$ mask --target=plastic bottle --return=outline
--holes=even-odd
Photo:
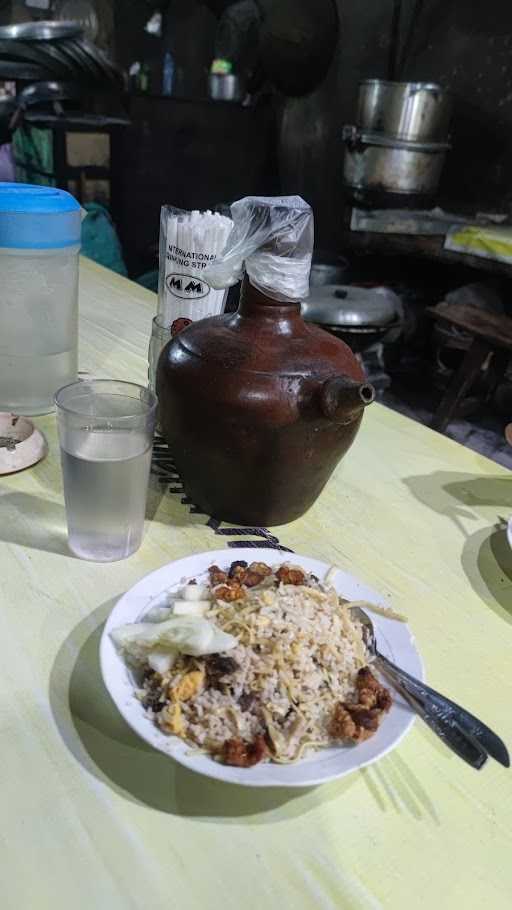
[[[150,71],[148,65],[144,62],[141,67],[138,75],[139,81],[139,89],[141,93],[147,93],[149,90],[149,81]]]
[[[174,78],[174,61],[170,51],[167,51],[164,56],[163,69],[162,92],[163,96],[171,96],[172,94]]]
[[[56,389],[76,381],[78,360],[78,256],[81,240],[81,211],[79,203],[65,191],[50,186],[35,186],[18,183],[0,183],[0,272],[2,279],[2,292],[0,296],[0,412],[35,415],[53,412]]]

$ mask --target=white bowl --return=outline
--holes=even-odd
[[[234,560],[263,561],[276,566],[288,560],[323,579],[330,566],[322,562],[295,554],[286,555],[269,548],[239,548],[229,550],[211,551],[180,559],[146,576],[122,597],[112,611],[105,625],[100,645],[101,670],[106,687],[118,709],[131,728],[145,741],[189,769],[218,780],[253,787],[309,787],[333,780],[372,763],[396,747],[413,723],[415,715],[398,693],[393,693],[393,704],[376,734],[370,739],[356,746],[337,746],[313,752],[294,764],[284,765],[266,762],[247,769],[223,765],[206,755],[194,751],[178,737],[166,735],[158,729],[134,694],[134,680],[127,666],[116,650],[110,636],[111,631],[122,624],[141,620],[150,607],[165,603],[169,592],[174,591],[187,579],[201,577],[213,563],[225,569]],[[407,625],[373,613],[372,617],[380,650],[404,669],[423,680],[423,666]],[[338,593],[352,600],[366,600],[387,607],[384,599],[348,573],[338,571],[333,583]]]

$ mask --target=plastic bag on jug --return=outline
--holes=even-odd
[[[283,299],[301,300],[309,294],[309,281],[314,235],[314,224],[312,208],[299,196],[279,197],[246,197],[233,203],[231,207],[231,215],[234,225],[223,250],[214,262],[204,271],[204,277],[211,287],[224,288],[234,285],[242,278],[245,268],[251,284],[268,296],[278,300]]]

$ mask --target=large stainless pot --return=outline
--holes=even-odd
[[[448,143],[416,143],[390,139],[378,133],[365,133],[352,126],[345,126],[343,133],[345,142],[344,181],[347,186],[354,190],[414,196],[429,197],[433,196],[437,190],[446,152],[450,147]]]
[[[373,79],[360,82],[358,105],[357,125],[366,132],[383,132],[389,137],[393,137],[408,141],[437,142],[445,141],[448,135],[452,106],[451,95],[439,85],[432,83],[394,82]]]

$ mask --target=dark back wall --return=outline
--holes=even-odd
[[[455,93],[455,114],[453,128],[453,149],[448,157],[442,182],[440,200],[444,207],[506,211],[512,206],[512,81],[512,4],[507,0],[489,0],[471,5],[468,0],[402,0],[401,51],[408,47],[400,78],[441,82]],[[315,91],[305,97],[281,100],[279,123],[279,162],[281,191],[302,194],[315,208],[317,245],[336,249],[341,229],[343,209],[341,129],[344,123],[353,122],[359,80],[370,77],[387,78],[394,0],[373,2],[357,0],[332,0],[337,3],[340,25],[338,48],[326,79]],[[160,78],[158,63],[167,42],[175,55],[178,72],[177,87],[180,94],[197,97],[205,94],[207,69],[212,56],[215,17],[200,0],[172,0],[166,12],[166,37],[163,42],[143,34],[142,28],[151,11],[150,4],[116,0],[116,32],[118,51],[126,66],[142,52],[153,57],[157,82]]]
[[[421,4],[414,37],[404,71],[404,79],[435,78],[454,92],[455,110],[452,133],[453,149],[448,158],[441,186],[442,197],[457,206],[474,210],[508,212],[512,203],[512,7],[508,0],[485,0],[472,4],[466,0],[430,0]]]
[[[284,102],[280,131],[280,167],[283,192],[299,193],[314,207],[317,245],[326,248],[336,248],[341,227],[343,201],[342,182],[343,143],[341,139],[342,125],[353,121],[358,81],[367,77],[386,78],[393,0],[363,3],[358,0],[336,0],[340,24],[338,48],[327,77],[318,89],[304,98],[289,99]]]
[[[473,5],[465,0],[403,0],[401,48],[411,27],[411,40],[400,77],[407,80],[438,81],[454,91],[453,149],[448,157],[441,185],[440,201],[445,208],[508,212],[512,207],[512,7],[508,0],[486,0]],[[340,20],[340,36],[338,50],[327,79],[311,96],[285,102],[281,127],[280,161],[283,191],[301,193],[315,208],[318,245],[330,248],[336,248],[343,207],[342,174],[343,147],[340,136],[342,124],[353,121],[359,79],[386,78],[393,6],[393,0],[382,0],[378,3],[362,3],[358,0],[337,0]]]

